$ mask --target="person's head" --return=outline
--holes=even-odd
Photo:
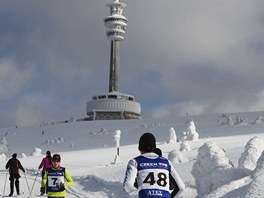
[[[46,156],[51,156],[51,152],[49,151],[47,151],[46,154]]]
[[[15,153],[11,156],[14,158],[18,157],[17,156],[17,153]]]
[[[155,149],[155,153],[161,157],[162,157],[162,153],[161,149],[157,148]]]
[[[61,158],[59,154],[54,154],[52,158],[52,166],[55,168],[59,168],[60,166]]]
[[[139,141],[138,150],[142,152],[140,153],[155,152],[156,146],[156,140],[153,134],[148,132],[146,133],[145,133],[140,137]]]

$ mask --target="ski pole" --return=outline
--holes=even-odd
[[[30,194],[30,190],[29,185],[27,180],[26,173],[24,171],[25,178],[29,192]]]
[[[5,181],[4,186],[3,195],[4,197],[6,185],[7,176],[8,172],[6,171]]]
[[[30,196],[31,196],[35,183],[38,176],[39,171],[37,171],[36,176],[34,181],[30,192]]]

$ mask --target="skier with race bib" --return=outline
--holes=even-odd
[[[69,172],[65,167],[60,167],[61,158],[59,154],[54,154],[52,158],[52,167],[46,169],[41,185],[41,194],[45,194],[45,187],[47,184],[47,192],[48,198],[62,198],[66,197],[66,188],[73,185],[73,181]]]
[[[138,190],[139,190],[138,195],[139,198],[155,198],[159,197],[166,198],[171,198],[171,194],[176,194],[170,191],[170,184],[171,180],[175,180],[172,182],[176,182],[178,187],[179,193],[175,197],[181,193],[184,190],[185,186],[182,180],[179,175],[174,168],[169,160],[155,153],[156,145],[156,140],[153,134],[149,133],[144,133],[139,140],[138,150],[140,151],[141,155],[129,161],[127,167],[126,173],[124,181],[123,186],[126,192],[129,193],[136,189],[134,185],[136,179]]]

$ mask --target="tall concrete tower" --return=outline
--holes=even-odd
[[[109,93],[105,93],[96,95],[92,97],[92,100],[88,101],[86,107],[86,111],[88,116],[87,120],[112,120],[133,119],[137,119],[141,118],[141,108],[139,103],[135,101],[135,97],[131,95],[125,94],[119,92],[119,76],[120,78],[119,69],[119,59],[120,43],[123,39],[126,31],[127,23],[127,19],[122,15],[124,7],[127,6],[123,3],[119,2],[119,0],[115,0],[111,3],[107,4],[110,9],[110,15],[104,19],[105,27],[107,28],[106,32],[107,38],[111,41],[110,60],[109,86]]]
[[[106,29],[107,28],[106,32],[107,38],[111,41],[110,62],[110,67],[109,86],[109,92],[118,91],[119,91],[119,57],[120,41],[124,39],[124,37],[127,25],[127,19],[122,15],[124,7],[127,6],[123,3],[119,2],[119,0],[116,0],[112,3],[107,4],[107,7],[111,8],[110,9],[110,16],[109,16],[104,19],[105,25]]]

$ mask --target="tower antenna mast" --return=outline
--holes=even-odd
[[[126,33],[127,22],[128,22],[126,18],[122,15],[124,7],[127,6],[123,3],[119,2],[119,0],[114,0],[113,3],[110,3],[106,6],[110,8],[110,16],[109,16],[104,19],[105,25],[106,29],[107,27],[106,34],[107,38],[111,41],[110,60],[110,65],[109,86],[109,92],[118,91],[119,91],[119,69],[120,71],[119,61],[120,41],[124,40],[125,31]]]
[[[104,18],[104,21],[106,29],[106,34],[107,38],[111,41],[110,62],[109,88],[109,92],[96,95],[92,97],[92,100],[88,101],[86,105],[86,111],[88,116],[85,120],[112,120],[135,119],[141,119],[141,108],[140,104],[136,101],[134,96],[122,93],[119,90],[119,57],[120,41],[124,40],[124,37],[126,30],[128,20],[122,14],[123,10],[126,5],[118,0],[114,0],[112,3],[106,4],[110,9],[110,15]]]

